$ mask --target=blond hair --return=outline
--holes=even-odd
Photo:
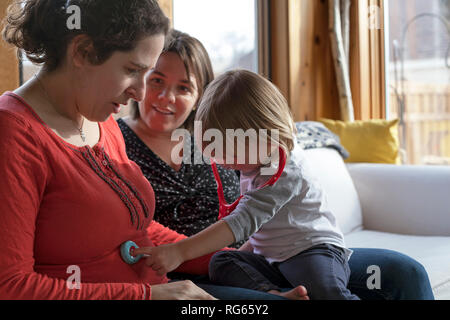
[[[276,86],[262,76],[246,70],[231,70],[217,77],[207,88],[198,108],[195,121],[202,121],[202,134],[209,129],[217,129],[226,137],[226,129],[241,129],[245,131],[252,129],[258,131],[264,129],[268,130],[269,139],[273,140],[271,132],[277,129],[278,135],[275,142],[289,154],[294,146],[295,125],[287,101]]]

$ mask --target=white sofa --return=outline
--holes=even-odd
[[[450,299],[450,167],[442,166],[417,166],[358,163],[345,164],[338,152],[330,148],[306,149],[307,156],[319,182],[327,193],[328,203],[337,216],[338,223],[344,234],[347,247],[383,248],[398,251],[415,259],[425,267],[436,299]]]

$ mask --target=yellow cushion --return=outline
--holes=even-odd
[[[363,162],[378,163],[401,164],[399,153],[398,130],[398,119],[392,120],[372,119],[374,120],[347,122],[337,120],[323,119],[318,120],[325,125],[330,130],[339,136],[342,145],[346,148],[350,155],[344,162]]]

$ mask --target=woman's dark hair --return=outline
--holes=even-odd
[[[214,74],[210,58],[206,50],[200,41],[186,33],[181,32],[177,30],[172,29],[169,33],[163,53],[168,52],[176,53],[180,58],[184,64],[188,77],[192,74],[196,77],[198,92],[198,97],[194,107],[196,108],[207,86],[214,78]],[[191,131],[193,130],[196,110],[193,110],[182,126],[184,128]],[[131,110],[131,116],[134,120],[140,117],[140,116],[137,102],[133,102]]]
[[[143,37],[161,34],[166,35],[169,29],[169,21],[160,8],[156,0],[17,0],[9,6],[4,28],[2,33],[5,41],[16,46],[24,51],[29,60],[38,64],[43,64],[47,70],[52,71],[58,68],[65,56],[68,45],[75,36],[82,34],[87,35],[94,49],[88,56],[89,61],[93,64],[99,65],[106,61],[115,51],[129,51],[134,49]],[[67,8],[76,5],[79,9],[81,23],[79,28],[69,28],[67,22],[73,13],[67,13]]]

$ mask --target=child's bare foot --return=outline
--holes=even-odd
[[[267,292],[273,294],[277,295],[293,300],[309,300],[309,298],[307,294],[307,291],[305,287],[300,285],[290,291],[282,292],[275,290],[271,290]]]

